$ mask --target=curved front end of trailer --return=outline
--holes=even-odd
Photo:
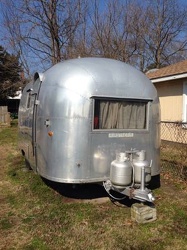
[[[122,189],[133,186],[143,189],[159,176],[160,170],[160,134],[159,136],[160,124],[159,103],[156,90],[151,82],[147,79],[145,75],[125,63],[109,59],[97,58],[83,58],[65,61],[54,66],[45,72],[42,76],[38,74],[33,82],[25,88],[19,112],[19,121],[21,145],[25,143],[26,147],[21,146],[27,160],[32,162],[32,165],[40,175],[50,180],[65,183],[78,183],[101,182],[107,183],[106,188]],[[111,165],[119,155],[124,155],[123,163],[127,161],[131,167],[129,168],[121,164],[118,172],[115,164]],[[129,183],[124,183],[123,188],[119,188],[113,179],[126,179],[126,175],[129,176]],[[144,184],[142,181],[141,167],[137,167],[138,164],[144,168],[149,171],[149,178],[144,178]],[[143,160],[138,160],[138,156],[137,152],[145,152]],[[135,176],[138,172],[138,182]],[[122,176],[118,176],[121,170]],[[31,103],[29,98],[34,99]],[[30,121],[28,126],[26,120]],[[146,162],[145,166],[141,162]],[[117,175],[112,174],[117,171]],[[29,150],[25,150],[28,146]]]

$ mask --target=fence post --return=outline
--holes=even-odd
[[[11,122],[10,116],[10,112],[9,114],[7,106],[0,106],[0,125],[1,127],[10,126],[10,120]]]

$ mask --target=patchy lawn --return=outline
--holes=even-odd
[[[173,176],[168,169],[162,172],[162,187],[154,192],[156,199],[155,206],[156,204],[158,219],[152,223],[140,224],[131,221],[130,212],[130,202],[125,200],[123,203],[114,203],[109,200],[101,187],[87,185],[76,188],[71,186],[63,185],[53,186],[51,182],[47,182],[31,171],[25,171],[23,159],[17,148],[17,126],[0,130],[0,249],[23,249],[27,250],[44,249],[49,249],[53,250],[58,249],[98,249],[107,250],[114,249],[141,250],[146,249],[183,250],[187,249],[187,183]],[[97,202],[90,202],[89,196],[92,198],[92,191],[97,197]],[[84,192],[85,196],[81,196]]]

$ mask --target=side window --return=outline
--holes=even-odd
[[[30,108],[31,104],[31,93],[29,91],[27,98],[27,108]]]
[[[182,119],[185,124],[187,121],[187,82],[186,82],[184,83],[183,84],[183,117],[182,118],[184,119]]]
[[[28,109],[32,107],[33,107],[34,103],[35,94],[34,96],[33,93],[33,89],[31,88],[26,91],[27,93],[27,97],[26,106]]]
[[[143,101],[119,100],[96,99],[94,99],[94,115],[93,128],[96,129],[146,129],[147,119],[147,108],[148,102]]]

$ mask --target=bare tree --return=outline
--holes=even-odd
[[[117,0],[110,0],[105,3],[104,11],[103,9],[101,13],[100,1],[96,0],[94,2],[92,15],[90,17],[93,25],[92,30],[93,30],[92,35],[93,39],[92,41],[92,45],[95,49],[95,53],[105,57],[113,58],[127,62],[130,62],[131,58],[136,50],[136,39],[134,39],[134,35],[132,34],[129,20],[131,12],[129,14],[130,6],[127,0],[126,2]]]
[[[142,70],[144,70],[150,58],[150,54],[149,47],[145,43],[146,34],[149,36],[150,31],[149,26],[146,22],[146,18],[145,13],[148,12],[147,7],[144,2],[136,0],[128,0],[124,1],[118,0],[111,0],[105,1],[105,5],[101,5],[101,1],[95,0],[92,6],[92,11],[90,15],[92,26],[92,39],[91,43],[92,49],[92,53],[98,55],[106,57],[113,58],[129,63]]]
[[[27,0],[17,1],[9,0],[4,2],[4,13],[5,23],[9,32],[11,41],[13,41],[20,53],[28,49],[29,53],[28,57],[31,56],[40,58],[40,63],[49,64],[47,65],[54,64],[69,56],[70,50],[68,46],[71,46],[71,40],[76,30],[82,19],[82,7],[83,5],[81,0],[67,0],[63,1],[55,0]],[[26,63],[25,59],[23,63]],[[68,48],[69,52],[67,52]]]
[[[14,4],[16,3],[11,0],[2,1],[4,0],[2,0],[1,5],[2,14],[4,18],[4,22],[2,24],[6,29],[7,32],[4,34],[4,38],[6,42],[5,44],[6,44],[5,48],[11,51],[15,55],[19,58],[20,64],[26,75],[30,75],[30,67],[29,63],[28,56],[29,51],[24,48],[22,41],[22,37],[21,32],[22,34],[21,27],[21,22],[22,22],[21,18],[17,15],[16,8],[14,8]]]
[[[70,0],[1,0],[4,19],[10,45],[19,57],[27,73],[30,74],[31,62],[40,67],[44,64],[44,69],[62,60],[79,56],[99,56],[117,59],[131,64],[144,71],[150,67],[160,67],[185,58],[187,57],[187,44],[186,33],[187,16],[186,5],[180,6],[180,0],[147,0],[143,1],[139,0]]]
[[[142,29],[141,35],[141,39],[143,46],[144,50],[139,51],[140,56],[145,57],[146,65],[143,66],[149,66],[157,68],[167,65],[174,61],[176,56],[180,54],[179,53],[187,51],[187,41],[186,37],[187,19],[187,6],[183,4],[181,7],[180,1],[174,0],[156,0],[154,1],[148,0],[146,6],[142,10],[143,16],[141,16],[140,22]]]
[[[89,6],[88,0],[81,0],[78,6],[80,18],[78,24],[74,30],[73,25],[70,25],[70,36],[66,45],[65,46],[65,55],[64,55],[66,59],[71,58],[73,58],[81,56],[87,56],[91,55],[91,52],[89,50],[89,22],[88,18]]]

